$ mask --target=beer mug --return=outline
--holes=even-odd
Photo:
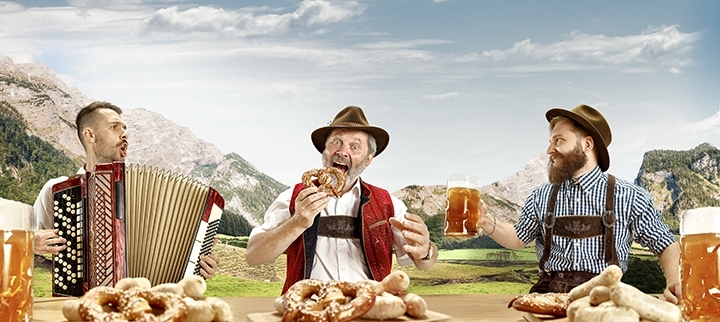
[[[479,232],[479,227],[478,223],[479,217],[480,190],[480,180],[476,177],[468,175],[455,174],[448,177],[447,182],[446,213],[444,234],[449,237],[470,238],[478,236]]]
[[[681,307],[685,321],[709,321],[717,319],[720,311],[720,216],[720,207],[704,207],[685,211],[681,214],[680,223],[680,233],[681,255],[680,276],[682,293],[681,300]]]
[[[0,315],[3,321],[32,321],[33,299],[33,289],[32,284],[34,259],[33,242],[36,220],[31,206],[18,202],[0,198],[0,239],[2,243],[0,250]]]

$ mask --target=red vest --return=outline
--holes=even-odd
[[[388,219],[394,216],[394,209],[390,195],[386,190],[361,182],[360,208],[358,216],[361,220],[362,231],[361,242],[366,261],[369,267],[371,278],[380,281],[390,274],[392,266],[393,244],[393,238],[390,224]],[[313,225],[309,228],[290,245],[286,251],[287,259],[286,280],[282,291],[284,295],[288,288],[298,281],[309,278],[313,267],[320,215],[315,217]],[[297,184],[294,188],[290,203],[289,210],[292,216],[295,211],[294,206],[298,193],[304,188],[303,184]]]

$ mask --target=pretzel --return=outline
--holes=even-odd
[[[375,301],[376,293],[367,283],[353,283],[342,281],[331,281],[325,282],[312,279],[307,279],[296,282],[283,296],[285,307],[282,322],[296,321],[301,322],[318,322],[322,321],[337,322],[351,321],[362,316],[372,307]],[[346,297],[352,298],[348,302]]]
[[[346,177],[342,171],[334,167],[327,167],[320,169],[311,169],[302,174],[302,181],[305,187],[318,186],[319,191],[330,192],[336,197],[339,197],[340,193],[345,185]],[[313,178],[316,178],[317,184],[315,184]]]
[[[511,307],[517,310],[537,314],[551,315],[558,317],[562,317],[566,316],[566,310],[570,303],[567,293],[532,293],[519,295],[512,299],[508,305],[508,309]]]
[[[119,306],[120,298],[124,291],[110,287],[99,286],[89,290],[80,300],[78,311],[81,318],[85,321],[127,321],[127,318],[119,310]],[[110,312],[106,312],[104,307],[110,308]]]
[[[187,314],[187,306],[180,296],[171,293],[157,292],[136,288],[123,292],[119,302],[122,312],[128,320],[141,321],[167,321],[178,322],[185,321]],[[162,312],[157,316],[154,315],[154,309],[158,309]]]

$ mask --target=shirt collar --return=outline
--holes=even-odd
[[[589,172],[582,175],[576,179],[572,178],[566,181],[567,188],[578,185],[583,191],[588,191],[591,187],[600,183],[602,176],[603,178],[603,174],[598,165]]]
[[[361,178],[358,178],[353,186],[349,192],[350,193],[352,193],[355,197],[359,198],[360,197],[361,189]]]

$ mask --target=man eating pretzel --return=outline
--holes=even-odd
[[[430,241],[427,227],[420,216],[406,213],[407,207],[398,199],[383,189],[364,182],[360,177],[365,168],[388,146],[389,134],[381,128],[369,125],[362,109],[355,106],[349,106],[338,113],[330,125],[316,129],[311,135],[312,144],[322,155],[323,167],[335,167],[345,174],[346,181],[337,198],[332,192],[310,185],[299,183],[279,195],[266,212],[263,225],[257,227],[252,230],[247,246],[246,259],[250,265],[257,265],[271,261],[287,250],[287,269],[283,294],[296,282],[303,279],[338,280],[353,282],[370,279],[380,281],[391,272],[393,251],[397,256],[398,263],[403,266],[413,264],[420,269],[429,269],[437,260],[437,247]]]

